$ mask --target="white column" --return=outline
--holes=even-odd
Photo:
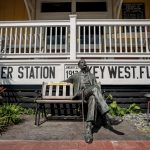
[[[71,60],[75,60],[76,58],[76,16],[78,15],[70,15],[70,58]]]

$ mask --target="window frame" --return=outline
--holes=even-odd
[[[51,12],[43,13],[39,10],[41,10],[41,3],[48,2],[64,2],[64,0],[38,0],[36,4],[36,19],[39,20],[69,20],[69,15],[72,14],[77,14],[77,18],[80,19],[111,19],[113,18],[112,7],[112,0],[85,0],[87,1],[83,0],[73,0],[75,1],[69,0],[65,0],[65,2],[70,2],[72,3],[71,8],[71,12]],[[107,7],[107,11],[102,11],[96,12],[98,11],[92,12],[76,12],[76,2],[94,2],[92,1],[97,2],[106,2]]]

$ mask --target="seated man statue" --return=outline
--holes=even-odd
[[[86,123],[85,135],[84,136],[85,140],[87,143],[91,143],[93,140],[93,135],[92,130],[96,122],[95,120],[96,116],[97,113],[95,112],[99,111],[102,117],[101,120],[102,120],[102,124],[106,127],[119,124],[122,120],[123,119],[119,118],[118,119],[110,117],[110,115],[108,115],[109,109],[109,108],[101,93],[101,89],[99,85],[97,84],[95,76],[91,73],[90,72],[89,68],[86,63],[86,62],[82,57],[81,59],[78,63],[78,67],[80,68],[80,72],[76,73],[68,78],[65,82],[73,83],[74,87],[75,98],[76,97],[81,97],[82,95],[82,90],[83,92],[83,96],[88,105],[88,109]]]

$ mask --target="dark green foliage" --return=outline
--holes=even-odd
[[[26,109],[18,105],[6,103],[6,104],[1,105],[0,108],[0,133],[5,130],[7,126],[16,124],[20,122],[21,122],[21,115],[26,114],[33,114],[33,110],[31,109]]]
[[[112,95],[109,94],[106,99],[107,100],[111,101],[110,105],[109,106],[110,110],[110,114],[113,116],[124,116],[126,114],[135,113],[139,113],[140,111],[140,107],[136,104],[135,103],[131,104],[128,108],[124,108],[120,107],[117,103],[113,98]]]
[[[3,104],[0,108],[0,119],[2,123],[3,121],[5,125],[6,123],[9,124],[15,124],[19,122],[20,120],[20,113],[19,109],[20,111],[20,106],[15,105],[11,104]]]

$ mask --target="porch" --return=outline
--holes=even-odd
[[[70,20],[40,21],[5,22],[0,22],[0,84],[8,86],[9,92],[4,94],[8,101],[19,101],[13,96],[15,92],[20,95],[19,91],[24,91],[24,96],[31,96],[37,89],[41,89],[41,85],[43,81],[47,82],[52,81],[61,81],[67,78],[74,73],[79,71],[77,64],[78,60],[82,57],[86,58],[92,73],[96,76],[97,80],[101,81],[102,87],[106,92],[111,93],[120,104],[124,106],[134,102],[139,103],[142,109],[146,111],[147,105],[147,100],[144,96],[145,92],[149,92],[150,78],[150,20],[83,20],[77,19],[75,15],[70,15]]]
[[[70,20],[44,21],[33,21],[11,22],[0,22],[0,58],[5,60],[6,59],[12,60],[21,59],[54,59],[59,58],[72,61],[82,57],[93,60],[96,59],[101,60],[105,59],[109,59],[113,60],[117,59],[121,60],[128,59],[132,60],[135,59],[145,60],[150,58],[150,20],[93,20],[81,20],[76,18],[76,15],[70,15]]]

